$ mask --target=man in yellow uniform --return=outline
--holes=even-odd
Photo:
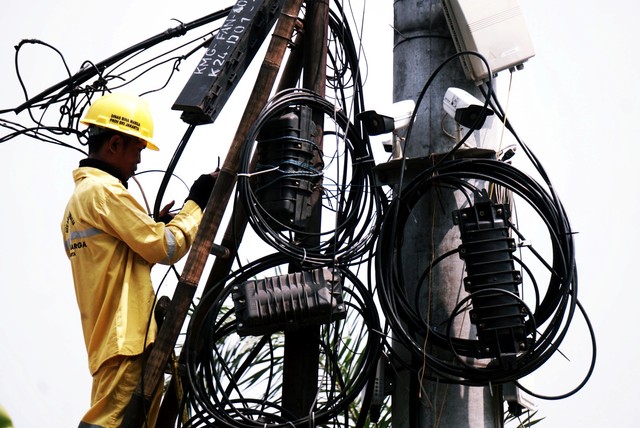
[[[94,101],[81,122],[89,126],[88,155],[73,172],[75,189],[67,205],[61,227],[66,251],[70,261],[88,357],[89,368],[93,378],[91,405],[78,428],[114,428],[120,426],[124,413],[144,368],[145,352],[155,339],[157,327],[153,315],[155,296],[150,277],[151,267],[156,263],[173,264],[186,254],[194,239],[218,173],[204,174],[196,180],[181,210],[166,223],[153,220],[127,189],[127,180],[134,175],[143,149],[159,150],[152,141],[153,123],[147,104],[138,96],[112,92]],[[161,384],[148,414],[148,427],[154,427],[161,395]],[[166,216],[173,203],[165,206],[160,214]]]

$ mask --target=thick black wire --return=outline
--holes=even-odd
[[[416,105],[409,121],[404,142],[404,147],[402,152],[405,153],[406,146],[411,142],[413,128],[419,107],[431,86],[433,82],[444,69],[455,60],[464,56],[475,56],[485,65],[488,75],[488,83],[489,93],[485,95],[485,100],[481,110],[468,131],[453,148],[440,158],[438,162],[441,163],[449,159],[458,149],[464,145],[469,138],[473,135],[473,131],[483,118],[485,110],[488,109],[493,93],[492,89],[493,81],[492,72],[489,63],[483,55],[474,51],[461,51],[445,59],[431,74],[425,83],[415,102]],[[403,157],[402,162],[400,185],[397,193],[401,195],[404,176],[404,163],[407,159]]]
[[[384,202],[380,192],[373,188],[373,159],[367,144],[362,140],[344,112],[335,110],[335,106],[325,99],[310,91],[296,88],[284,91],[276,95],[265,107],[249,131],[242,149],[238,179],[237,198],[243,203],[249,218],[249,223],[259,236],[277,250],[310,265],[326,265],[337,261],[342,264],[350,264],[368,252],[374,243],[382,213]],[[310,233],[296,231],[298,236],[313,237],[331,235],[316,246],[303,247],[292,242],[291,231],[288,225],[281,225],[285,230],[285,234],[270,226],[276,219],[258,202],[251,179],[253,171],[249,168],[255,142],[261,129],[268,120],[281,114],[291,107],[301,105],[309,106],[316,111],[324,112],[341,129],[345,136],[344,144],[351,161],[351,183],[342,183],[335,226],[330,232]],[[345,198],[346,189],[350,190]]]
[[[553,321],[551,324],[556,327],[562,324],[562,317],[558,313],[554,313],[555,304],[563,306],[567,304],[567,295],[563,295],[552,288],[558,284],[553,275],[550,285],[550,290],[554,290],[545,295],[545,299],[540,305],[536,305],[536,309],[539,319],[547,319],[553,315]],[[557,329],[551,328],[548,333],[547,338],[541,341],[542,349],[549,349],[546,354],[542,353],[541,360],[546,360],[554,352],[564,336],[568,327],[569,322],[568,320],[564,328],[559,334]],[[549,191],[551,194],[551,199],[560,213],[560,216],[566,218],[563,208],[549,180],[540,163],[526,146],[518,139],[533,164],[540,172],[544,181],[549,187]],[[486,60],[480,54],[473,52],[460,52],[450,58],[438,67],[432,74],[418,97],[417,105],[419,105],[430,85],[442,68],[454,58],[463,55],[476,55],[484,62],[489,72],[488,74],[491,79],[492,74]],[[483,91],[485,98],[484,109],[491,103],[499,114],[501,110],[496,96],[492,89],[492,81],[490,79],[487,86],[488,91]],[[469,131],[459,143],[444,156],[439,159],[437,166],[445,162],[452,156],[471,134]],[[444,368],[432,360],[434,372],[444,378],[438,380],[450,380],[456,382],[456,380],[448,378],[449,374],[446,371],[442,372],[437,371]],[[398,236],[395,223],[397,216],[393,214],[388,222],[391,223],[386,230],[394,230],[389,234]],[[412,127],[414,122],[418,107],[416,106],[408,128],[405,144],[409,142]],[[429,331],[429,327],[421,328],[418,321],[416,326],[415,320],[419,320],[419,316],[416,316],[414,322],[413,327],[420,331]],[[574,299],[569,306],[569,321],[573,314],[574,307],[577,303],[577,299]],[[401,172],[401,184],[396,194],[399,199],[403,190],[402,186],[403,176]],[[391,315],[390,320],[392,325],[398,328],[397,318]],[[399,302],[401,308],[406,308],[410,306],[405,298],[403,302]],[[404,287],[397,287],[395,290],[401,297],[404,291]],[[398,271],[397,267],[390,277],[397,280]],[[417,346],[415,350],[417,354],[422,355],[421,347]],[[593,341],[593,362],[595,362],[595,341]],[[515,135],[514,131],[510,124],[506,121],[508,129]],[[395,204],[390,212],[399,209],[400,204]],[[555,274],[558,267],[555,263],[551,271]],[[430,337],[439,339],[446,339],[436,334]],[[571,251],[567,258],[573,260],[573,251]],[[536,285],[536,302],[538,302],[538,290]],[[554,263],[558,260],[562,260],[562,256],[554,259]],[[567,279],[566,283],[571,283],[571,279]],[[395,309],[395,305],[390,304],[390,307]],[[375,258],[379,264],[380,257]],[[577,288],[577,283],[572,285]],[[555,343],[553,338],[558,338]],[[570,229],[566,233],[571,234]],[[383,298],[383,302],[389,303]],[[404,172],[404,167],[400,169]],[[382,240],[378,242],[384,242],[384,238]],[[411,344],[407,346],[411,349]],[[572,273],[567,276],[571,277]],[[554,336],[557,332],[558,336]],[[434,171],[438,168],[433,168]],[[392,355],[394,350],[391,350]],[[433,377],[438,379],[438,376]],[[574,265],[573,271],[575,271]]]
[[[37,39],[26,39],[20,41],[16,47],[15,45],[16,52],[14,58],[14,64],[16,72],[17,77],[21,88],[26,99],[28,99],[28,92],[21,75],[18,62],[18,55],[22,47],[26,44],[39,44],[49,48],[55,52],[60,58],[68,76],[71,78],[71,74],[70,70],[62,53],[58,49],[51,45],[45,42],[41,41]],[[39,123],[34,117],[30,109],[29,114],[33,122]]]
[[[339,260],[344,263],[350,263],[368,251],[375,236],[382,210],[387,203],[386,197],[380,188],[372,188],[371,169],[373,160],[370,153],[368,135],[362,132],[362,127],[349,124],[349,132],[346,138],[346,148],[352,155],[352,169],[356,171],[350,183],[337,183],[337,204],[331,206],[337,214],[338,229],[332,238],[326,240],[321,246],[311,250],[307,247],[303,249],[293,248],[293,254],[310,263],[326,263],[335,257],[336,247],[340,252],[340,246],[350,246],[351,252],[348,257],[343,257]],[[339,13],[331,9],[329,25],[335,44],[334,50],[342,53],[337,56],[330,56],[336,76],[335,88],[339,95],[337,101],[339,106],[346,106],[348,101],[345,94],[346,85],[342,78],[349,76],[353,81],[352,108],[354,116],[364,109],[359,64],[359,56],[348,24],[340,4],[336,2]],[[321,100],[326,113],[332,120],[347,124],[346,115],[342,109],[336,113],[337,108]],[[278,231],[271,229],[267,221],[249,222],[268,235],[278,235]],[[361,225],[360,233],[355,236],[351,233],[358,225],[362,218],[369,219],[376,218],[374,225],[367,234],[367,224]],[[289,237],[275,238],[276,249],[288,248]],[[268,219],[274,221],[273,217],[265,210],[260,210],[261,220]],[[343,177],[347,176],[349,166],[348,162],[343,162]],[[358,172],[364,170],[365,183],[360,184]],[[366,210],[362,210],[365,199],[373,199],[374,204],[369,203]],[[249,150],[253,147],[245,145],[245,156],[249,156]],[[323,253],[321,262],[314,259],[319,253]],[[331,190],[325,185],[325,196]],[[372,191],[366,198],[361,195]],[[340,119],[335,119],[336,114],[340,115]],[[239,200],[243,199],[238,191]],[[344,133],[345,125],[341,125]],[[344,64],[338,61],[344,59]]]
[[[225,17],[231,9],[230,7],[185,24],[182,24],[134,45],[96,64],[87,60],[76,74],[71,74],[61,53],[54,47],[42,41],[30,39],[21,41],[16,47],[15,60],[16,72],[26,100],[18,107],[1,110],[0,114],[10,112],[20,113],[25,109],[36,126],[33,131],[15,132],[3,137],[2,141],[24,134],[41,141],[75,149],[84,153],[81,149],[48,136],[47,134],[76,135],[81,146],[87,143],[84,141],[85,133],[77,131],[80,118],[94,95],[113,90],[128,85],[149,71],[171,60],[175,61],[164,88],[176,71],[177,63],[194,54],[197,48],[184,55],[159,62],[160,57],[168,55],[171,51],[162,53],[151,59],[127,69],[119,74],[113,74],[117,69],[160,43],[185,34],[196,28]],[[28,91],[22,80],[18,58],[22,47],[27,44],[37,44],[45,46],[59,54],[69,77],[34,96],[29,98]],[[52,126],[44,123],[44,117],[54,104],[60,104],[58,125]],[[202,47],[201,35],[171,50],[178,50],[196,42]],[[123,75],[131,73],[147,64],[151,64],[136,76],[125,79]],[[0,126],[12,129],[11,123],[0,119]],[[41,110],[40,119],[36,118],[32,112],[36,109]],[[94,82],[86,85],[83,84],[94,77],[98,77]],[[155,88],[144,93],[159,91]],[[120,79],[120,84],[112,83]]]
[[[237,424],[237,422],[231,422],[230,426],[236,426]]]
[[[537,398],[549,400],[558,400],[570,397],[584,387],[594,372],[597,358],[597,352],[596,339],[594,329],[583,305],[577,299],[576,304],[587,325],[592,345],[591,357],[589,367],[584,377],[578,385],[566,393],[553,396],[541,394],[535,392],[525,387],[519,382],[515,382],[520,389]]]
[[[117,62],[137,52],[145,50],[157,44],[175,37],[184,35],[190,30],[222,18],[228,15],[232,8],[230,7],[216,12],[188,23],[177,26],[132,46],[112,56],[97,64],[95,68],[84,68],[69,78],[56,84],[27,100],[21,105],[13,109],[17,113],[25,109],[33,107],[64,87],[74,87],[79,85],[94,77],[97,70],[103,70]],[[53,95],[54,100],[61,94]]]
[[[491,105],[499,119],[503,121],[505,128],[511,133],[525,153],[527,157],[536,170],[540,175],[543,181],[548,188],[551,198],[557,205],[558,209],[564,213],[564,208],[547,173],[542,164],[532,151],[518,135],[508,119],[495,93],[489,84],[488,90],[482,87],[479,88],[482,91],[486,98],[490,100]],[[566,218],[566,213],[564,215]]]
[[[241,272],[236,272],[224,281],[225,287],[221,294],[213,293],[203,296],[190,322],[184,349],[188,382],[190,386],[190,402],[195,414],[187,426],[194,427],[215,420],[214,426],[245,427],[300,427],[307,426],[313,418],[317,424],[328,423],[334,418],[346,411],[363,389],[374,387],[371,377],[375,370],[381,348],[380,325],[373,298],[363,283],[351,272],[342,268],[338,268],[342,276],[353,285],[342,290],[349,298],[344,301],[349,307],[348,311],[355,311],[361,316],[367,331],[366,345],[359,366],[349,368],[356,376],[350,379],[336,379],[343,387],[326,403],[320,403],[315,414],[298,419],[284,413],[280,405],[267,398],[262,401],[246,398],[238,400],[230,397],[228,388],[232,387],[241,393],[233,383],[237,376],[218,352],[218,344],[228,336],[235,333],[235,323],[230,310],[224,306],[235,285],[256,277],[262,272],[291,262],[290,258],[282,254],[273,254],[247,265]],[[335,334],[331,342],[322,344],[328,359],[345,338]],[[197,342],[205,337],[208,350],[196,355]],[[334,366],[327,369],[334,370],[341,365],[336,361],[328,361]],[[260,404],[262,410],[257,409],[249,404]],[[220,369],[226,376],[223,382]],[[361,408],[361,412],[366,414],[367,408]],[[270,409],[279,413],[272,415]],[[225,381],[231,383],[225,387]]]
[[[174,172],[180,158],[195,129],[195,125],[190,125],[185,132],[174,153],[172,158],[169,163],[167,169],[164,174],[155,199],[153,210],[153,217],[157,219],[165,192]]]
[[[401,197],[393,200],[390,211],[398,214],[384,222],[381,231],[376,259],[378,285],[384,312],[399,340],[415,355],[425,359],[428,365],[436,373],[435,380],[478,385],[505,382],[525,376],[541,366],[556,350],[566,333],[576,305],[577,279],[574,275],[575,267],[572,233],[564,211],[555,199],[543,187],[523,173],[506,163],[492,160],[475,159],[449,161],[426,171],[406,186]],[[530,350],[518,360],[515,370],[485,369],[472,369],[442,360],[430,354],[424,355],[422,344],[425,335],[449,339],[444,335],[425,323],[405,295],[403,278],[397,266],[401,264],[402,254],[399,250],[403,238],[404,222],[409,218],[411,209],[429,189],[443,184],[457,186],[460,181],[474,179],[496,184],[512,191],[520,196],[536,210],[547,226],[553,249],[553,269],[546,295],[536,309],[533,317],[537,327],[549,320],[548,326]],[[462,354],[468,351],[461,345],[455,350]],[[473,341],[468,341],[469,349],[474,349]]]

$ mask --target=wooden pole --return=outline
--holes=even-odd
[[[219,282],[230,273],[237,251],[237,247],[242,240],[248,223],[248,218],[244,208],[241,204],[236,206],[233,215],[222,239],[220,245],[228,250],[228,255],[224,257],[216,257],[204,287],[203,294],[211,293]],[[162,402],[156,428],[172,428],[175,424],[175,419],[178,414],[178,392],[176,391],[178,379],[174,376],[171,380]],[[302,67],[302,46],[300,46],[300,32],[293,44],[291,53],[281,76],[277,91],[294,86],[300,75]],[[179,364],[184,362],[183,353],[179,359]],[[257,160],[252,159],[251,171]],[[247,128],[242,129],[246,136]]]
[[[152,394],[161,380],[170,356],[173,350],[199,282],[225,210],[228,204],[236,179],[242,145],[251,125],[258,116],[268,99],[293,31],[303,0],[287,0],[282,9],[250,99],[240,122],[239,128],[230,147],[205,210],[204,215],[174,294],[170,306],[144,370],[144,374],[139,383],[129,404],[121,428],[140,428],[145,420],[147,404],[151,401]]]
[[[312,413],[317,393],[318,383],[319,350],[320,330],[318,326],[310,326],[300,330],[285,333],[285,341],[283,375],[283,408],[295,417],[302,418]],[[306,9],[304,35],[303,87],[311,90],[324,97],[326,82],[326,65],[329,13],[329,4],[327,0],[308,0]],[[322,207],[320,185],[312,195],[313,212],[306,232],[319,232]],[[314,112],[312,117],[318,131],[315,142],[322,152],[323,125],[324,112]],[[317,163],[321,163],[323,159],[313,159]]]

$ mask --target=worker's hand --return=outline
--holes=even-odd
[[[170,222],[173,218],[174,216],[170,211],[173,206],[174,206],[176,200],[172,200],[159,211],[156,221],[165,223],[165,224]]]
[[[173,200],[163,207],[160,211],[159,214],[160,218],[161,217],[168,215],[172,215],[170,213],[171,208],[174,206],[175,202],[175,200]]]
[[[205,209],[219,173],[219,169],[211,173],[202,175],[197,179],[195,181],[191,187],[190,192],[186,200],[192,200],[198,204],[203,211]]]

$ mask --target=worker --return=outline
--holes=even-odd
[[[67,205],[61,225],[66,252],[70,262],[88,358],[89,369],[93,379],[90,407],[79,424],[79,428],[114,428],[120,426],[127,406],[143,372],[145,357],[156,337],[157,326],[153,314],[155,296],[150,275],[153,264],[173,264],[186,254],[194,239],[218,173],[202,174],[194,183],[180,211],[174,217],[168,213],[174,202],[169,203],[159,213],[167,223],[152,219],[127,189],[127,181],[134,175],[144,149],[159,150],[153,141],[153,123],[148,104],[140,97],[123,93],[110,93],[95,100],[80,123],[88,125],[88,155],[73,172],[75,189]],[[153,428],[159,407],[162,385],[158,385],[158,389],[147,412],[147,426]]]

